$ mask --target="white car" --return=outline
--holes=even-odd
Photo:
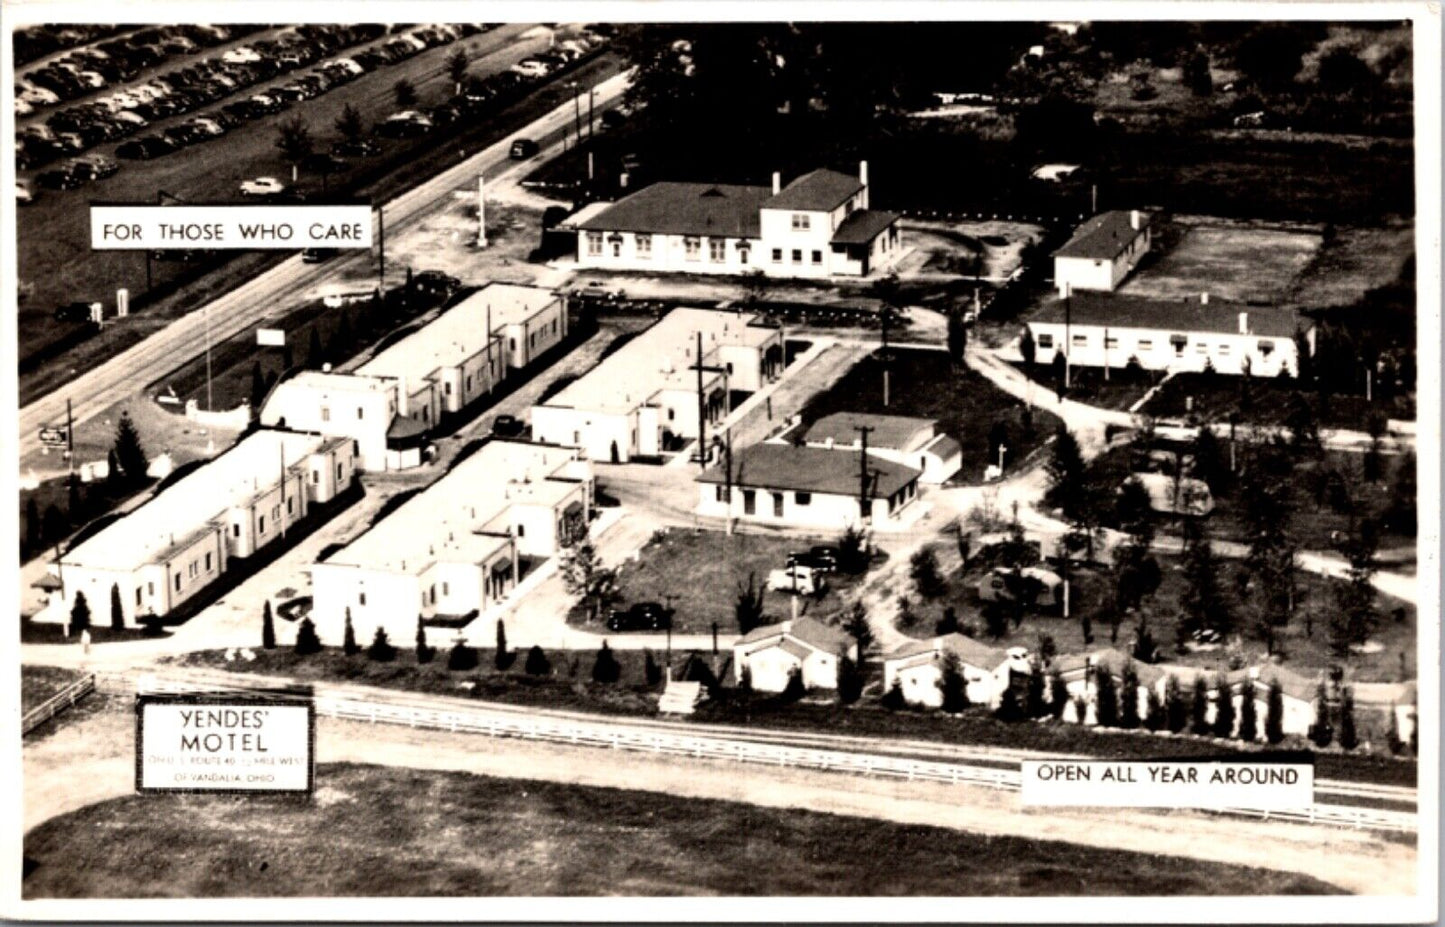
[[[27,204],[34,201],[34,194],[32,189],[26,181],[17,179],[15,186],[15,198],[17,203],[22,204]]]
[[[221,58],[225,63],[234,64],[254,63],[262,60],[262,56],[253,49],[245,46],[240,46],[224,53]]]
[[[813,595],[822,591],[825,587],[823,576],[811,567],[803,565],[793,565],[785,568],[772,570],[768,576],[768,589],[775,591]]]
[[[279,194],[285,191],[286,185],[278,179],[273,177],[259,177],[254,179],[243,181],[240,185],[240,193],[245,196],[270,196]]]
[[[537,78],[546,76],[550,70],[546,64],[540,61],[528,60],[524,60],[512,66],[510,70],[525,77],[530,77]]]

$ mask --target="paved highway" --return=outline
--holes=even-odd
[[[341,275],[346,268],[374,260],[370,252],[358,252],[350,257],[312,266],[295,256],[168,326],[135,346],[19,410],[19,445],[22,460],[39,450],[38,428],[63,422],[68,399],[77,426],[203,352],[208,340],[217,344],[286,309],[286,296]],[[381,206],[388,229],[396,231],[409,225],[435,207],[450,200],[453,190],[474,188],[478,174],[494,179],[503,171],[523,171],[527,166],[509,161],[511,136]],[[517,132],[548,146],[560,138],[574,122],[574,105],[570,100]],[[595,107],[602,111],[618,102],[629,80],[623,73],[596,85]]]

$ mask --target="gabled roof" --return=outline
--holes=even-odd
[[[787,490],[856,497],[859,493],[861,478],[861,452],[832,450],[783,444],[759,444],[733,455],[731,483],[735,486],[773,490]],[[870,455],[866,465],[872,478],[871,498],[886,499],[920,477],[921,471]],[[696,477],[698,482],[722,484],[729,482],[723,463]]]
[[[815,169],[795,179],[764,204],[762,208],[807,211],[831,211],[864,188],[864,184],[855,176],[827,169]]]
[[[736,642],[735,647],[768,641],[773,638],[790,639],[807,645],[815,650],[836,654],[840,649],[850,646],[852,641],[844,632],[808,617],[803,617],[792,621],[762,626],[754,629]]]
[[[887,655],[885,659],[889,662],[901,660],[938,650],[952,652],[963,664],[991,671],[1008,658],[1005,650],[985,644],[975,639],[956,633],[926,640],[914,641],[904,644]]]
[[[868,447],[907,451],[933,434],[937,424],[935,420],[925,418],[844,411],[830,414],[819,419],[810,426],[803,439],[808,443],[822,444],[831,439],[835,446],[849,447],[860,441],[859,427],[871,428],[868,437]]]
[[[836,244],[868,244],[897,221],[900,217],[898,213],[866,209],[858,209],[849,214],[834,232],[831,243]]]
[[[1205,303],[1198,299],[1164,299],[1087,291],[1074,291],[1068,299],[1060,298],[1050,302],[1029,323],[1106,327],[1120,330],[1133,329],[1175,331],[1182,333],[1239,334],[1240,316],[1244,315],[1248,335],[1262,337],[1291,338],[1299,331],[1314,327],[1310,320],[1293,309],[1275,306],[1260,306],[1214,300]]]
[[[1053,253],[1055,257],[1072,257],[1111,260],[1124,251],[1134,239],[1144,234],[1149,228],[1152,218],[1148,213],[1139,213],[1139,229],[1133,228],[1131,211],[1116,210],[1099,214],[1081,224],[1067,243]]]
[[[609,208],[578,223],[578,228],[589,231],[617,231],[713,237],[757,238],[761,235],[759,210],[772,196],[768,187],[704,183],[660,182],[650,185],[618,201]]]

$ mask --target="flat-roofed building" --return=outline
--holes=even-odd
[[[878,525],[894,518],[916,499],[920,470],[868,455],[865,470],[861,452],[764,443],[733,454],[730,469],[726,460],[698,476],[699,494],[698,515],[739,519],[753,523],[841,530],[850,526],[861,528],[866,523]]]
[[[289,527],[305,517],[312,504],[328,502],[351,485],[356,469],[352,440],[276,430],[259,430],[245,437],[235,446],[158,489],[153,497],[65,552],[59,559],[62,605],[67,616],[78,593],[84,592],[94,623],[109,623],[112,585],[118,588],[125,624],[133,627],[149,616],[165,616],[222,575],[233,558],[246,558],[283,537]]]
[[[579,448],[590,460],[624,462],[634,457],[655,457],[681,441],[696,439],[700,434],[698,339],[701,343],[702,416],[711,424],[728,414],[730,391],[754,392],[780,376],[783,366],[782,330],[753,323],[751,317],[728,311],[681,308],[674,310],[547,401],[531,409],[532,434],[537,440]]]
[[[512,372],[526,367],[567,337],[567,316],[564,298],[547,289],[492,282],[424,326],[390,344],[351,373],[302,372],[276,385],[261,411],[261,423],[349,436],[357,441],[364,470],[400,469],[420,464],[426,436],[445,415],[457,414],[490,393]]]
[[[492,438],[425,490],[411,498],[342,549],[312,566],[313,619],[323,641],[341,642],[348,614],[359,640],[366,641],[382,626],[393,640],[409,639],[419,618],[459,617],[481,612],[505,598],[517,585],[520,559],[554,557],[566,544],[585,533],[593,500],[592,468],[571,448]]]

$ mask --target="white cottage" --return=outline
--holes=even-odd
[[[761,692],[782,692],[786,687],[790,676],[795,670],[800,672],[804,687],[810,689],[836,689],[838,684],[839,658],[843,654],[856,661],[858,656],[856,643],[842,631],[810,618],[805,617],[754,629],[735,643],[733,649],[736,680],[741,683],[745,669],[750,674],[752,687]]]
[[[943,662],[948,653],[958,658],[965,681],[965,690],[970,703],[997,707],[1004,692],[1020,677],[1027,677],[1032,671],[1025,648],[1004,649],[993,647],[961,634],[950,634],[927,640],[907,642],[884,657],[884,692],[890,691],[896,682],[907,703],[936,708],[942,704],[941,682]]]

